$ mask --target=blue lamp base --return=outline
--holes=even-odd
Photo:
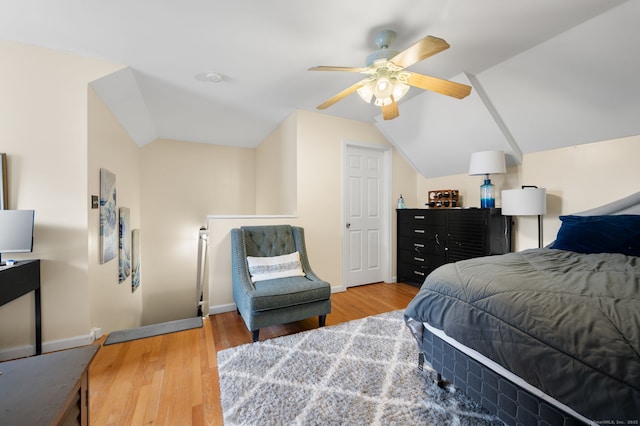
[[[484,180],[484,184],[480,186],[481,204],[481,208],[495,208],[495,186],[491,182],[487,175],[486,179]]]

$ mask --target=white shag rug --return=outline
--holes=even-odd
[[[485,425],[503,425],[501,421],[487,412],[451,385],[444,389],[439,388],[434,381],[434,373],[427,368],[422,372],[418,370],[418,351],[416,343],[403,321],[403,311],[395,311],[341,324],[240,346],[218,352],[218,369],[220,378],[221,402],[225,425]]]

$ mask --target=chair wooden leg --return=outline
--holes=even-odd
[[[326,315],[323,315],[319,316],[319,327],[324,327],[326,322]]]
[[[259,329],[257,330],[252,331],[252,336],[253,342],[258,342],[259,340]]]

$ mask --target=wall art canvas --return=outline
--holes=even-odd
[[[131,273],[131,240],[130,217],[130,209],[126,207],[121,207],[119,210],[119,282],[122,283],[128,278]]]
[[[140,243],[140,230],[135,228],[132,232],[132,294],[140,285],[141,280]]]
[[[118,240],[116,203],[116,175],[106,169],[102,168],[100,170],[100,242],[101,246],[100,255],[100,259],[101,263],[105,263],[115,258],[117,254]]]

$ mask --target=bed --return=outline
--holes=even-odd
[[[419,367],[426,361],[437,373],[437,379],[451,382],[508,424],[640,424],[640,256],[640,192],[618,201],[586,212],[561,217],[562,223],[555,241],[549,247],[462,261],[441,266],[427,276],[421,289],[405,310],[405,321],[416,338],[420,351]]]

